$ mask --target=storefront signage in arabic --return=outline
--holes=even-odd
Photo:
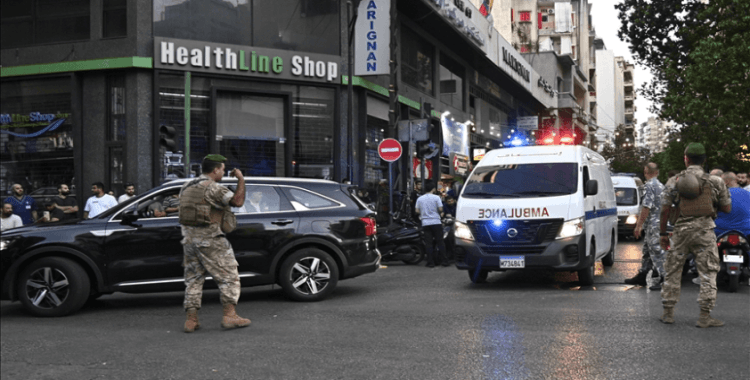
[[[285,79],[305,80],[323,82],[331,82],[337,79],[339,74],[339,66],[337,61],[341,57],[307,53],[301,54],[289,51],[224,44],[212,44],[196,41],[187,40],[165,39],[156,37],[155,42],[155,68],[173,69],[197,72],[206,72],[238,75],[274,77]]]
[[[537,81],[538,87],[542,88],[545,92],[549,94],[550,97],[554,97],[555,93],[555,91],[552,87],[545,79],[540,76],[538,82]]]
[[[503,61],[514,71],[524,78],[526,82],[530,82],[530,71],[523,64],[521,59],[518,59],[509,51],[504,47],[502,49]]]

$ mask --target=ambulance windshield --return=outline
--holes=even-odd
[[[462,196],[468,198],[494,198],[545,197],[572,194],[577,191],[578,167],[576,163],[536,163],[532,164],[522,164],[479,167],[467,181]]]

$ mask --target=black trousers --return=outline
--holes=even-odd
[[[443,238],[443,228],[441,224],[433,225],[423,226],[423,236],[427,259],[427,265],[431,265],[440,264],[447,261],[445,244]],[[437,254],[435,253],[434,246],[437,246]]]

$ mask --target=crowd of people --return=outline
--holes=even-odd
[[[25,193],[24,187],[20,184],[14,184],[11,188],[12,195],[3,200],[2,215],[0,227],[0,231],[16,228],[37,223],[59,222],[78,218],[79,208],[76,198],[71,195],[69,184],[61,183],[57,187],[58,194],[53,197],[46,197],[39,201]],[[107,194],[104,190],[104,184],[100,182],[94,182],[91,188],[92,196],[86,200],[83,212],[83,219],[93,218],[110,208],[135,196],[135,186],[131,183],[124,184],[124,194],[119,197],[119,201],[114,198],[111,191]]]

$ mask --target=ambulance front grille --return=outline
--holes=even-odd
[[[470,220],[467,223],[474,237],[478,243],[490,246],[499,246],[525,244],[530,244],[537,245],[549,241],[553,241],[557,235],[564,220],[560,219],[505,220],[501,220],[499,225],[495,225],[495,221],[489,220]],[[516,231],[509,231],[512,229]]]

